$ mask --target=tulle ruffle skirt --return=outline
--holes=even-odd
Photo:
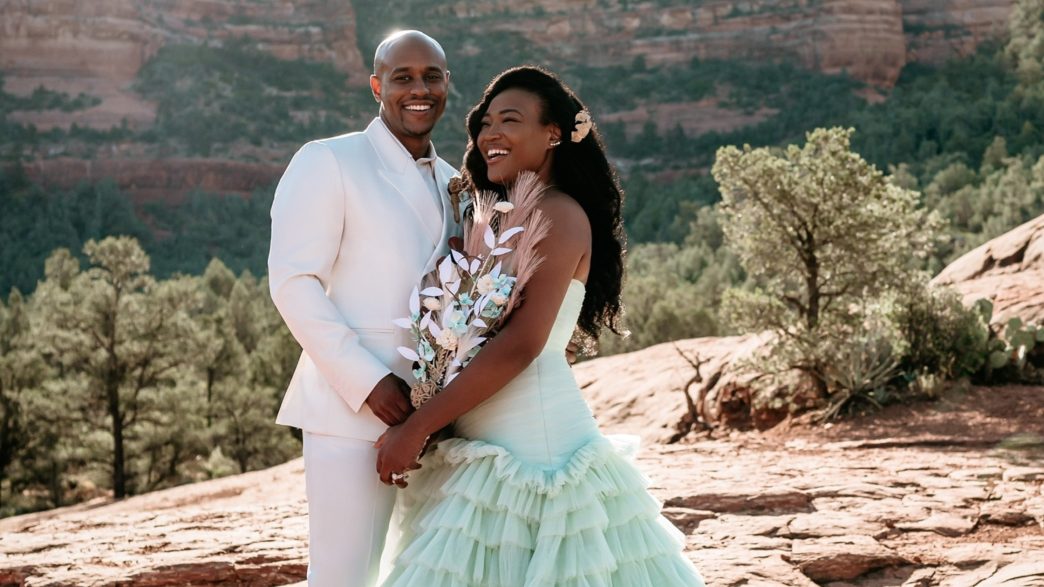
[[[562,467],[550,470],[519,461],[505,448],[479,440],[455,438],[442,441],[422,461],[423,467],[411,474],[409,487],[400,495],[399,547],[385,587],[643,587],[704,586],[698,572],[682,552],[684,536],[660,514],[661,504],[647,491],[648,481],[632,463],[637,438],[598,436],[577,450]]]

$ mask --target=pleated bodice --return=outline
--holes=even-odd
[[[574,451],[597,436],[599,431],[591,411],[582,397],[565,356],[565,350],[572,336],[584,299],[584,283],[574,279],[570,284],[544,349],[531,365],[505,387],[455,422],[455,433],[463,438],[484,441],[504,447],[521,460],[538,467],[557,468],[570,458]]]

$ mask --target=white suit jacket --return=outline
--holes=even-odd
[[[276,422],[320,434],[374,440],[388,428],[364,402],[378,381],[391,372],[411,382],[411,365],[395,351],[397,346],[409,344],[409,333],[392,325],[392,319],[408,316],[408,297],[420,278],[447,251],[447,238],[459,233],[450,208],[447,185],[456,170],[442,159],[436,159],[436,179],[443,202],[440,210],[412,157],[378,118],[363,132],[310,142],[297,151],[279,182],[272,207],[272,236],[268,265],[272,299],[303,351],[283,400]]]

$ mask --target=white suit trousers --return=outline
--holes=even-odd
[[[376,452],[371,441],[315,434],[306,432],[302,435],[309,522],[309,562],[307,578],[309,587],[371,587],[377,584],[381,556],[395,499],[395,487],[382,484],[376,472]]]

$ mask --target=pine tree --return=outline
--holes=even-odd
[[[82,377],[91,401],[84,412],[96,416],[101,413],[109,429],[111,481],[115,497],[121,498],[137,490],[127,446],[139,440],[138,433],[184,413],[163,414],[159,409],[170,405],[161,398],[177,383],[184,367],[192,362],[198,354],[199,335],[189,315],[201,302],[197,284],[190,278],[177,278],[158,284],[149,274],[149,259],[136,240],[129,237],[108,237],[103,240],[86,242],[83,250],[92,267],[81,273],[56,271],[40,284],[36,295],[47,320],[39,337],[54,350],[59,365],[67,371],[67,378]],[[55,253],[48,261],[49,266],[59,268],[66,266],[68,251]],[[146,475],[143,486],[155,486],[155,482]]]
[[[918,209],[918,193],[892,185],[884,175],[850,149],[851,129],[834,128],[811,131],[804,146],[791,145],[782,150],[726,147],[719,149],[712,173],[720,185],[723,199],[720,208],[722,225],[729,248],[736,253],[756,287],[752,290],[733,289],[725,294],[724,311],[735,325],[747,330],[773,330],[778,336],[772,355],[783,363],[782,368],[797,369],[810,376],[820,394],[826,391],[823,373],[830,356],[867,318],[860,310],[892,289],[900,289],[915,281],[916,267],[911,258],[928,256],[935,239],[939,221]]]
[[[28,310],[20,292],[16,289],[10,294],[6,306],[0,298],[0,515],[12,512],[11,496],[18,493],[18,483],[10,476],[12,465],[26,456],[26,449],[32,445],[33,424],[31,418],[29,394],[40,393],[40,388],[48,374],[46,364],[34,344]]]
[[[274,422],[279,402],[301,349],[289,337],[289,346],[284,336],[285,327],[269,300],[266,283],[260,283],[247,271],[237,278],[216,258],[209,265],[203,277],[205,304],[196,319],[203,333],[203,351],[197,364],[201,372],[206,394],[206,428],[209,434],[212,461],[231,460],[237,466],[235,471],[222,467],[209,467],[208,475],[225,472],[243,472],[283,462],[299,452],[299,445],[285,429]]]

